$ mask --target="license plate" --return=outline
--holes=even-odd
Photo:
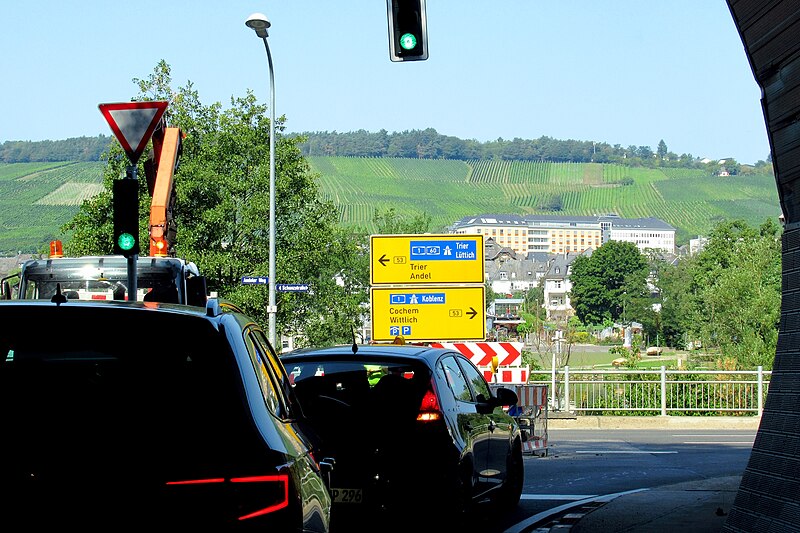
[[[348,488],[331,488],[331,494],[333,503],[353,503],[358,504],[362,503],[362,489]]]

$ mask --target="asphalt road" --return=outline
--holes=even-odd
[[[617,430],[549,430],[548,453],[545,457],[525,456],[526,480],[520,505],[515,512],[507,516],[499,516],[488,511],[473,518],[466,531],[493,533],[515,533],[534,529],[533,517],[541,517],[538,528],[560,514],[566,514],[564,507],[579,500],[638,489],[648,489],[678,483],[700,483],[713,478],[741,475],[746,466],[757,430],[732,430],[668,429],[646,430],[631,429]],[[549,511],[560,509],[549,518]],[[719,502],[725,506],[731,502]]]

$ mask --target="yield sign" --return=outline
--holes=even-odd
[[[132,165],[136,165],[139,159],[168,105],[168,101],[145,101],[143,102],[134,102],[99,104],[99,108],[116,137],[125,151]]]

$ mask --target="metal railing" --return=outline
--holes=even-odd
[[[764,371],[762,367],[752,371],[682,370],[668,370],[663,366],[658,370],[571,370],[568,366],[554,372],[532,373],[530,384],[550,384],[550,411],[565,411],[586,415],[677,415],[681,416],[702,415],[761,415],[772,372]]]

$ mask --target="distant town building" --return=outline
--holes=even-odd
[[[689,244],[689,254],[694,255],[702,251],[705,246],[708,242],[708,238],[704,237],[699,237],[690,239]]]
[[[501,247],[510,249],[524,256],[530,253],[568,254],[597,249],[605,242],[614,240],[634,243],[641,252],[651,250],[671,254],[675,254],[675,228],[663,221],[655,218],[624,219],[614,214],[583,216],[485,214],[465,217],[450,226],[450,233],[484,235],[485,239],[491,238]]]

